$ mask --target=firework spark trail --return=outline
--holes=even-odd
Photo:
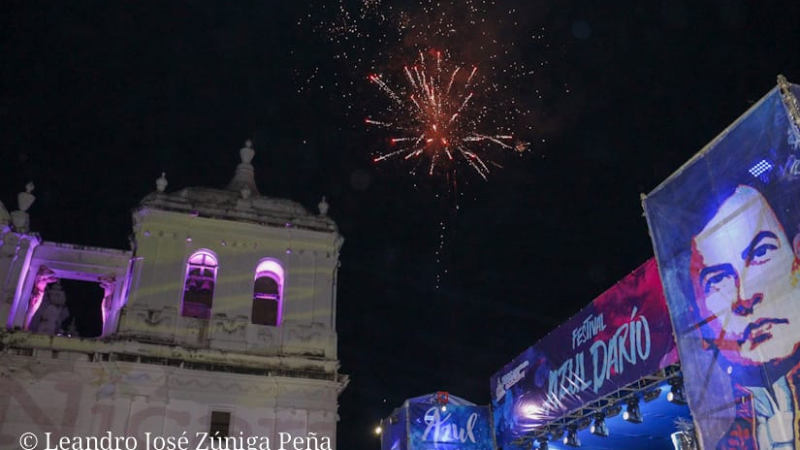
[[[420,84],[422,83],[422,79],[421,75],[419,71],[419,69],[415,64],[414,69],[414,71],[417,79]]]
[[[430,97],[430,87],[427,80],[427,77],[424,71],[421,72],[422,77],[420,82],[424,89],[424,91],[426,95],[426,97]]]
[[[430,175],[432,176],[434,172],[434,170],[436,166],[436,162],[439,156],[439,153],[435,153],[431,159],[430,163],[429,174]]]
[[[392,115],[391,120],[367,119],[365,123],[388,129],[402,135],[390,137],[390,145],[400,144],[402,148],[392,149],[374,158],[375,163],[401,156],[404,160],[427,160],[426,172],[432,177],[439,169],[444,171],[455,170],[460,160],[486,180],[490,171],[483,153],[495,144],[502,149],[514,149],[512,134],[484,133],[479,130],[488,113],[485,100],[478,103],[484,107],[472,107],[478,98],[469,88],[480,89],[481,79],[476,76],[478,69],[475,65],[467,76],[458,65],[451,69],[445,69],[446,62],[439,52],[432,52],[435,59],[426,67],[424,53],[420,52],[418,64],[403,67],[403,77],[407,82],[405,86],[393,87],[375,75],[370,77],[380,90],[401,107],[388,109],[384,112]],[[441,85],[444,77],[447,85]],[[489,160],[492,165],[500,166]],[[485,88],[480,92],[489,92]]]
[[[370,125],[375,125],[387,128],[391,128],[393,125],[392,123],[384,122],[374,120],[367,118],[369,119],[365,119],[365,123],[369,124]]]
[[[462,104],[459,108],[453,115],[450,120],[448,124],[452,124],[456,118],[458,116],[459,116],[464,109],[467,105],[470,100],[473,96],[473,92],[467,95]]]
[[[477,67],[473,67],[473,69],[467,80],[465,84],[465,89],[469,87],[477,71]]]
[[[446,94],[449,95],[456,76],[460,69],[460,67],[456,67],[456,68],[452,73],[446,90]]]
[[[415,96],[411,95],[410,99],[421,113],[424,113],[424,111],[422,107],[417,101],[415,97]]]
[[[466,137],[464,140],[468,142],[479,142],[485,140],[487,140],[497,144],[504,148],[510,149],[514,147],[502,141],[503,140],[509,140],[513,139],[513,136],[507,135],[488,136],[486,135],[474,134],[476,135]]]
[[[404,70],[407,77],[411,85],[413,90],[417,90],[418,88],[415,81],[413,76],[407,66],[404,66]]]
[[[419,156],[422,152],[422,150],[420,149],[413,152],[414,153],[410,153],[403,159],[409,159],[413,157]]]
[[[437,72],[436,70],[437,76],[437,85],[440,85],[441,81],[441,52],[437,52]]]
[[[482,163],[483,169],[476,164],[473,160],[476,159],[480,160],[475,154],[467,151],[460,147],[458,147],[459,152],[460,152],[471,167],[482,176],[484,180],[487,180],[488,169]]]
[[[399,96],[382,80],[376,75],[371,75],[368,79],[377,85],[391,98],[399,105],[403,106],[403,103]]]
[[[405,149],[401,149],[396,151],[382,155],[373,159],[373,162],[379,162],[400,154],[405,152],[407,150]]]

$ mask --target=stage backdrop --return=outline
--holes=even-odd
[[[441,395],[431,394],[406,400],[402,407],[396,409],[389,418],[383,420],[382,450],[495,450],[490,414],[488,406],[479,406],[455,396],[448,396],[446,404],[441,402]]]
[[[510,442],[560,417],[660,369],[677,362],[677,354],[662,289],[655,262],[651,259],[599,297],[573,317],[515,359],[490,378],[494,423],[499,447],[505,447]]]
[[[800,218],[800,136],[795,125],[798,115],[791,91],[796,98],[799,89],[780,80],[779,87],[770,92],[643,200],[677,341],[690,408],[697,423],[704,448],[769,448],[773,445],[799,449],[797,403],[798,344],[800,340],[800,290],[797,253]]]

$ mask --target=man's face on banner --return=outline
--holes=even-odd
[[[758,191],[741,185],[723,204],[717,213],[693,240],[691,267],[691,275],[702,320],[714,333],[714,343],[729,361],[740,364],[751,365],[784,359],[794,353],[800,340],[797,330],[800,325],[800,291],[797,286],[798,261],[791,244],[768,202]]]

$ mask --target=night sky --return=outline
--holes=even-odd
[[[262,195],[294,199],[313,211],[324,194],[345,239],[338,288],[338,326],[341,368],[352,380],[340,399],[339,449],[378,449],[372,428],[406,398],[442,390],[481,404],[489,403],[489,376],[653,255],[639,195],[650,191],[775,86],[778,73],[800,84],[800,3],[791,1],[747,2],[742,0],[594,1],[496,0],[500,5],[516,7],[523,26],[499,36],[519,40],[519,57],[541,70],[518,86],[518,101],[531,108],[533,129],[521,135],[532,144],[529,153],[505,155],[487,181],[462,170],[457,195],[443,179],[410,174],[402,161],[372,164],[372,152],[385,143],[365,129],[359,110],[371,108],[366,74],[350,74],[364,83],[347,85],[345,98],[330,89],[299,89],[308,70],[321,66],[320,79],[332,85],[342,71],[330,62],[329,43],[297,22],[317,5],[298,2],[33,2],[6,2],[0,20],[0,168],[0,198],[9,210],[16,209],[16,195],[28,180],[35,181],[37,199],[30,211],[32,228],[49,241],[128,249],[131,210],[151,190],[162,170],[168,173],[169,191],[191,186],[224,187],[232,176],[244,139],[254,138],[256,175]],[[536,45],[525,44],[534,33],[543,35]]]

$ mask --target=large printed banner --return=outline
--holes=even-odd
[[[449,396],[450,401],[443,403],[439,401],[436,396],[430,395],[407,400],[402,407],[395,410],[389,418],[383,421],[381,450],[494,450],[494,439],[488,406],[478,406],[457,397]]]
[[[382,421],[381,446],[381,450],[408,450],[408,441],[407,436],[408,426],[407,419],[408,421],[407,408],[403,407],[396,410],[389,419]]]
[[[438,405],[411,403],[409,407],[410,424],[409,431],[409,450],[493,450],[494,446],[488,406],[447,406],[444,410]]]
[[[800,119],[796,109],[798,88],[780,80],[780,87],[770,92],[710,144],[645,198],[644,204],[677,341],[689,404],[705,449],[749,449],[800,448],[800,416],[797,412],[800,375],[800,242],[800,135],[796,126]]]
[[[599,297],[573,317],[515,359],[490,379],[494,423],[499,447],[504,447],[510,442],[556,419],[641,378],[677,362],[674,340],[655,260],[651,259]]]

